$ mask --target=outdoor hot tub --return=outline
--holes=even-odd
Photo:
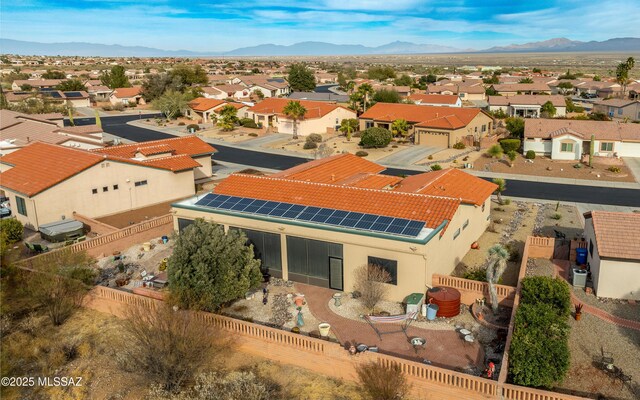
[[[46,224],[40,225],[39,231],[42,239],[51,242],[62,242],[68,240],[75,239],[84,235],[84,227],[83,223],[72,219],[66,220],[67,219]]]

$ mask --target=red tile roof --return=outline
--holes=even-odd
[[[104,156],[76,149],[39,142],[34,142],[24,148],[1,157],[0,162],[14,166],[5,172],[0,173],[0,181],[2,186],[30,197],[39,193],[75,175],[104,160]]]
[[[174,172],[183,171],[203,166],[188,155],[177,155],[173,156],[163,157],[144,160],[127,160],[126,162],[149,166],[156,168],[165,169]]]
[[[336,184],[363,188],[378,189],[386,189],[392,187],[402,180],[402,178],[395,176],[366,173],[359,173],[336,183]]]
[[[486,200],[496,189],[497,185],[495,184],[456,169],[443,169],[445,170],[424,173],[407,177],[400,182],[394,191],[405,192],[418,193],[437,196],[442,196],[460,199],[464,203],[478,205],[483,204]]]
[[[319,183],[335,183],[341,181],[358,173],[370,173],[374,174],[383,171],[385,167],[349,153],[345,153],[322,159],[314,160],[280,172],[270,175],[273,177],[287,178],[292,180],[309,181]]]
[[[287,179],[239,174],[234,174],[225,179],[214,189],[214,193],[304,205],[375,214],[379,215],[423,221],[428,228],[436,228],[446,220],[450,221],[455,213],[459,204],[459,200],[411,193],[404,193],[385,190],[367,189],[340,185],[291,180]]]
[[[433,106],[428,106],[394,103],[377,103],[360,116],[361,119],[370,119],[378,121],[392,122],[398,119],[403,119],[418,126],[451,129],[457,129],[467,125],[478,115],[483,112],[479,109],[475,108],[464,108]]]
[[[321,118],[335,109],[343,107],[333,103],[317,101],[301,100],[292,100],[284,98],[277,98],[272,97],[262,100],[248,110],[258,114],[276,114],[284,117],[283,110],[290,101],[298,101],[307,111],[303,119],[310,119]]]
[[[203,97],[199,97],[189,102],[189,107],[196,111],[207,111],[211,109],[225,104],[225,100],[212,99]]]
[[[142,87],[140,86],[132,86],[134,87],[126,88],[118,88],[114,89],[113,95],[114,95],[119,98],[128,98],[135,97],[141,95],[141,91]]]
[[[640,260],[640,214],[634,213],[611,212],[599,211],[592,211],[585,214],[585,218],[592,217],[595,234],[597,247],[599,256],[604,257]]]
[[[180,137],[123,145],[114,146],[101,149],[96,149],[91,151],[103,154],[127,158],[134,158],[137,152],[152,151],[160,146],[164,149],[172,149],[175,155],[187,155],[194,156],[213,153],[216,151],[215,148],[195,136]]]

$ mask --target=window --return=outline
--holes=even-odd
[[[463,230],[467,228],[469,224],[469,219],[467,219],[464,223],[462,227]]]
[[[461,230],[459,227],[455,232],[453,236],[454,241],[460,234],[461,232]]]
[[[589,249],[589,253],[592,258],[593,256],[593,251],[594,247],[593,242],[590,238]]]
[[[118,190],[119,188],[118,184],[114,184],[116,185],[113,185],[113,190]]]
[[[486,211],[485,210],[486,203],[483,203],[482,206],[482,212]]]
[[[106,186],[102,188],[103,192],[107,192],[108,190],[108,186]]]
[[[261,259],[261,268],[264,270],[269,270],[272,275],[274,275],[273,271],[276,270],[275,277],[281,277],[282,264],[281,249],[281,243],[280,234],[265,232],[234,227],[229,227],[229,231],[238,230],[244,232],[247,238],[247,245],[253,245],[254,255],[254,259]]]
[[[16,203],[17,209],[19,214],[26,216],[27,216],[26,204],[24,198],[17,196],[16,197]]]
[[[287,236],[286,238],[289,279],[293,281],[310,284],[318,286],[329,287],[330,283],[330,258],[343,259],[343,248],[341,244],[327,242],[291,236]]]
[[[98,193],[98,189],[97,188],[93,188],[92,190],[92,194],[96,194]]]
[[[474,131],[477,133],[478,131],[478,127],[476,126]]]
[[[561,151],[564,152],[573,152],[573,143],[561,143]]]
[[[482,132],[486,132],[487,128],[486,124],[484,125],[482,125],[482,129],[481,130]]]
[[[602,151],[606,151],[608,152],[613,151],[613,142],[601,142],[600,149]]]
[[[139,181],[135,182],[135,185],[136,187],[139,186],[147,185],[147,180],[141,180],[143,181]]]
[[[368,265],[375,265],[379,267],[388,272],[391,278],[390,284],[397,285],[397,260],[392,260],[368,256]]]
[[[178,232],[180,233],[184,231],[187,227],[194,223],[194,220],[181,218],[178,218],[177,223],[178,221]]]
[[[374,122],[372,121],[366,121],[365,123],[365,127],[366,129],[370,128],[374,126]]]
[[[618,115],[622,115],[623,114],[623,110],[622,108],[618,108],[617,113]]]

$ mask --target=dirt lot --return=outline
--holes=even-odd
[[[111,226],[121,229],[134,224],[157,217],[168,214],[170,211],[172,203],[182,200],[183,199],[177,199],[166,202],[129,211],[124,212],[101,218],[95,218],[99,221]]]
[[[369,154],[365,158],[369,160],[374,161],[398,152],[412,146],[408,144],[400,144],[394,141],[390,145],[385,148],[377,149],[365,149],[357,145],[361,139],[356,137],[352,137],[351,141],[347,141],[343,135],[337,135],[323,134],[323,140],[327,147],[332,150],[332,154],[336,154],[344,152],[348,152],[354,154],[359,151],[365,151]],[[276,149],[280,149],[300,153],[311,155],[315,154],[318,149],[303,149],[306,140],[303,136],[298,139],[291,139],[270,143],[268,147]]]
[[[473,151],[469,152],[470,148],[460,149],[449,148],[438,152],[429,157],[423,159],[416,163],[418,165],[431,165],[435,163],[439,164],[443,168],[461,168],[466,163],[475,164],[476,160],[484,154],[480,151]]]
[[[582,164],[575,160],[552,160],[547,157],[539,156],[532,162],[527,162],[523,155],[519,154],[512,167],[510,167],[508,160],[496,160],[483,155],[476,160],[474,164],[474,169],[480,171],[484,171],[504,173],[564,178],[576,179],[608,181],[633,182],[636,180],[626,165],[623,161],[611,158],[603,159],[594,158],[593,168],[589,168],[587,164]],[[606,169],[612,166],[619,167],[620,173],[613,173]],[[582,168],[574,168],[574,165],[582,165]]]

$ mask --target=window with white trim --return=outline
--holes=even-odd
[[[455,232],[453,236],[454,241],[460,234],[461,232],[461,230],[459,227]]]
[[[561,143],[561,152],[573,152],[573,143]]]

